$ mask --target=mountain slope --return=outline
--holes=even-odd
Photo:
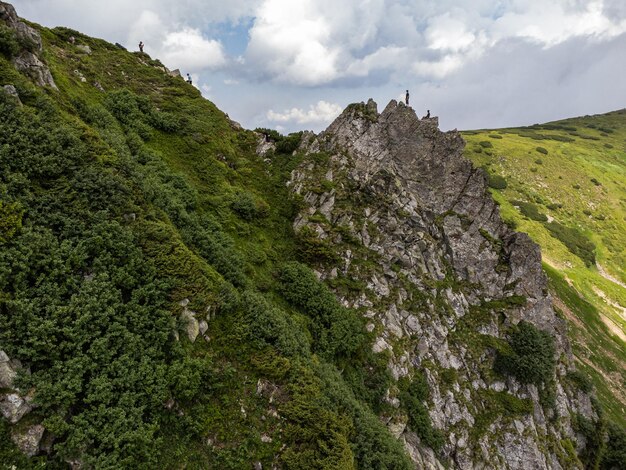
[[[463,141],[457,133],[440,133],[433,121],[419,121],[411,110],[393,103],[379,116],[374,103],[352,105],[325,133],[282,136],[266,130],[265,136],[242,129],[182,79],[145,54],[133,53],[65,28],[47,29],[20,21],[10,5],[0,3],[0,303],[0,463],[19,468],[247,468],[402,469],[456,465],[462,468],[578,468],[619,459],[620,432],[593,432],[604,425],[601,410],[575,374],[563,322],[552,310],[536,245],[503,225],[482,174],[461,157]],[[446,181],[446,192],[439,194],[436,179]],[[419,179],[406,179],[417,167]],[[379,164],[387,156],[394,165]],[[607,436],[609,452],[602,451]]]
[[[467,141],[466,156],[489,172],[493,195],[499,203],[504,217],[519,230],[526,232],[540,245],[554,295],[559,299],[557,306],[569,320],[574,351],[580,365],[592,377],[600,398],[613,419],[626,426],[626,396],[623,391],[626,380],[626,280],[626,119],[626,110],[621,110],[603,115],[589,116],[523,128],[466,132],[462,135]]]

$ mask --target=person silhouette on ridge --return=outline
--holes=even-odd
[[[186,80],[188,84],[189,82],[190,86],[192,83],[192,79],[189,73],[187,73],[187,80]]]
[[[144,44],[141,40],[139,44],[139,46],[140,52],[143,53],[144,49]]]
[[[405,101],[406,105],[409,106],[409,100],[410,96],[409,94],[409,90],[406,90]]]

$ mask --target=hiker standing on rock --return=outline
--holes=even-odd
[[[187,73],[187,80],[186,80],[188,84],[189,82],[190,86],[192,83],[192,79],[189,73]]]
[[[409,94],[409,90],[406,90],[405,101],[405,103],[408,107],[409,105],[409,99],[410,95]]]
[[[144,49],[144,44],[141,40],[139,44],[139,46],[140,52],[143,53]]]

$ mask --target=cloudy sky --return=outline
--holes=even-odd
[[[599,113],[626,107],[626,0],[131,0],[11,0],[21,16],[48,26],[62,25],[136,49],[140,39],[146,44],[145,51],[170,67],[191,73],[203,94],[245,127],[274,127],[284,132],[303,129],[322,130],[348,103],[375,98],[381,110],[390,99],[399,99],[410,88],[412,105],[421,116],[428,107],[446,129],[467,129],[524,125],[578,115]]]

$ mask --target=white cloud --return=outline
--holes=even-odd
[[[497,126],[496,116],[521,116],[539,112],[525,107],[529,93],[536,93],[538,103],[554,101],[559,106],[607,103],[603,96],[622,97],[626,85],[612,77],[591,74],[591,70],[613,70],[608,61],[623,64],[623,51],[613,46],[626,38],[626,0],[362,0],[185,0],[178,2],[159,0],[108,0],[104,2],[81,0],[12,0],[20,15],[48,26],[63,25],[136,49],[140,39],[146,44],[146,51],[169,66],[194,74],[194,82],[213,86],[209,94],[245,125],[264,125],[270,117],[267,110],[286,109],[282,112],[270,111],[274,120],[290,130],[309,123],[316,129],[341,110],[334,103],[365,100],[371,95],[383,102],[410,87],[415,102],[425,99],[446,112],[459,125],[469,122],[463,115],[469,112],[472,120],[487,116]],[[562,82],[576,83],[575,99],[563,99]],[[539,80],[545,70],[551,70],[550,80]],[[326,114],[320,101],[336,108]],[[311,109],[302,103],[317,103]],[[584,56],[586,67],[578,67]],[[559,59],[558,69],[550,62]]]
[[[314,85],[330,81],[337,77],[336,64],[340,45],[332,46],[330,39],[330,26],[325,17],[318,12],[314,1],[304,0],[298,2],[289,0],[266,0],[257,12],[254,25],[250,32],[250,42],[248,46],[248,62],[262,68],[278,80],[305,85]]]
[[[324,101],[320,101],[314,105],[310,105],[309,110],[305,110],[298,108],[294,108],[280,112],[276,112],[272,110],[268,111],[267,118],[269,121],[281,123],[314,124],[325,124],[329,123],[339,115],[343,109],[339,104],[331,103]]]
[[[433,18],[425,32],[427,43],[430,49],[456,52],[468,49],[476,41],[476,35],[468,30],[463,20],[453,18],[448,12],[440,16]]]
[[[221,43],[215,40],[211,40],[204,37],[200,31],[192,28],[185,28],[181,30],[168,33],[164,39],[161,48],[160,56],[165,64],[171,64],[176,67],[196,71],[206,69],[216,69],[226,64],[226,58]]]

